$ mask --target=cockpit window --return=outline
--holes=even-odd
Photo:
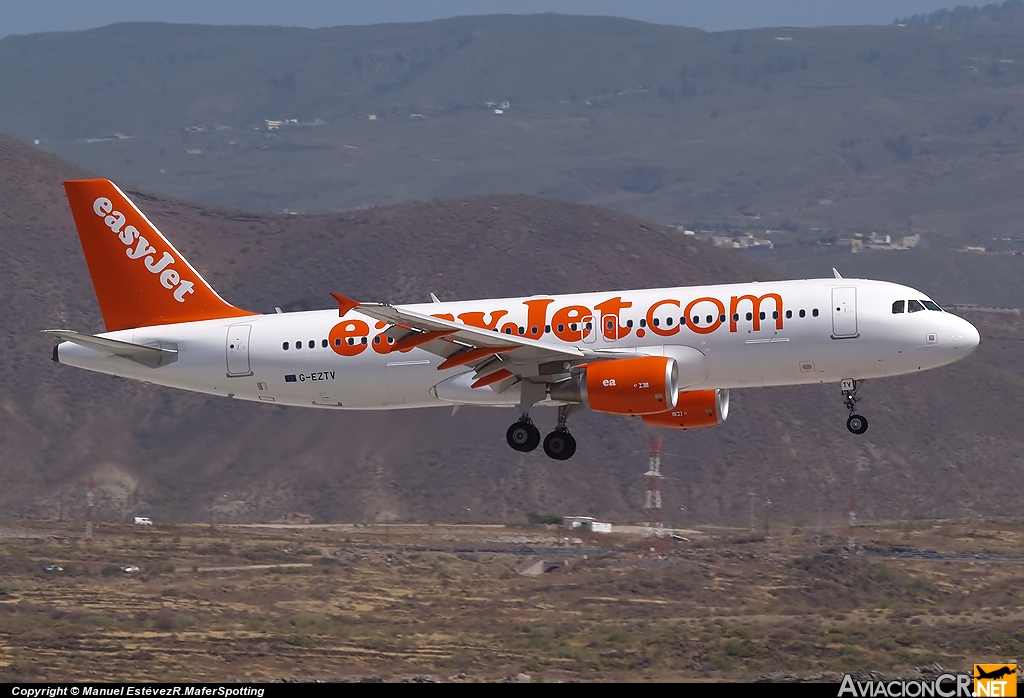
[[[917,312],[925,310],[925,308],[921,302],[917,300],[912,299],[908,301],[908,312],[911,313]]]
[[[904,313],[905,304],[905,300],[900,300],[894,302],[892,306],[892,314],[900,314]]]
[[[942,310],[937,304],[932,301],[928,300],[922,300],[923,305],[929,310],[942,312]]]

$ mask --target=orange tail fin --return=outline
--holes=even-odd
[[[65,188],[107,330],[112,331],[145,326],[254,315],[225,302],[120,189],[109,180],[95,179],[64,182]]]

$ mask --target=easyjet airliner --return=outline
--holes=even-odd
[[[848,412],[848,431],[863,434],[869,424],[857,409],[860,382],[942,366],[967,356],[979,344],[979,333],[969,322],[945,311],[919,290],[882,281],[836,278],[448,302],[396,305],[362,302],[334,293],[338,309],[258,315],[225,302],[116,185],[104,179],[64,183],[107,331],[94,336],[65,329],[45,331],[62,340],[52,351],[55,362],[146,382],[243,400],[326,409],[370,410],[469,405],[511,407],[521,414],[507,431],[507,443],[518,452],[533,451],[543,439],[529,414],[535,405],[557,406],[557,425],[543,440],[545,454],[557,460],[569,459],[577,449],[566,420],[580,408],[640,418],[648,425],[689,430],[721,424],[727,418],[731,388],[838,382]]]

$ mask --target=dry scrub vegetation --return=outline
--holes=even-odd
[[[794,528],[765,539],[738,533],[692,536],[692,542],[671,542],[663,555],[652,555],[641,539],[624,535],[565,537],[565,531],[548,527],[420,526],[241,527],[102,525],[91,548],[82,545],[79,524],[13,523],[0,530],[0,680],[198,680],[378,677],[388,680],[427,674],[443,679],[494,680],[524,672],[535,679],[748,679],[778,671],[800,674],[867,669],[889,672],[936,662],[948,667],[1020,658],[1024,643],[1021,621],[1024,522],[1012,520],[877,525],[860,531],[861,555],[851,561],[840,555],[840,538]],[[536,559],[569,561],[561,569],[532,578],[518,573]],[[139,574],[124,574],[127,565],[139,565]],[[51,563],[64,571],[43,571]]]

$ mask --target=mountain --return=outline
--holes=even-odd
[[[606,206],[655,220],[714,229],[789,229],[816,240],[820,229],[888,233],[922,232],[941,246],[1017,234],[1013,222],[1024,217],[1018,170],[1024,139],[1018,94],[1024,79],[1024,45],[1017,23],[954,23],[941,28],[908,26],[793,28],[712,33],[611,18],[535,15],[470,17],[423,23],[321,29],[120,24],[89,31],[6,37],[0,44],[0,130],[131,186],[213,205],[268,211],[336,212],[368,206],[496,193],[529,194]]]
[[[583,413],[571,421],[580,444],[576,458],[559,465],[539,453],[517,455],[503,442],[510,411],[464,408],[453,417],[447,409],[383,413],[339,413],[236,403],[80,371],[50,362],[52,340],[37,330],[58,327],[100,332],[102,323],[60,182],[86,172],[8,137],[0,137],[0,388],[3,421],[0,425],[0,503],[6,517],[83,516],[85,477],[97,478],[97,518],[119,520],[134,513],[165,520],[269,521],[297,509],[322,520],[522,521],[529,512],[586,513],[623,522],[641,518],[648,434],[637,420]],[[275,215],[222,210],[131,191],[132,198],[230,302],[258,311],[329,307],[332,289],[366,300],[423,301],[431,291],[446,299],[765,279],[776,276],[764,268],[664,227],[609,210],[525,196],[489,196],[382,207],[331,215]],[[730,420],[720,428],[665,434],[665,518],[674,523],[747,521],[752,490],[760,517],[769,498],[772,516],[789,521],[825,522],[843,515],[851,491],[856,491],[863,518],[1020,514],[1024,505],[996,485],[1016,481],[1024,452],[1017,416],[1024,410],[1018,317],[980,316],[983,344],[971,358],[948,368],[865,385],[863,406],[873,425],[865,438],[848,434],[837,386],[734,391]],[[534,415],[542,428],[555,421],[551,409]],[[937,295],[943,280],[938,279],[922,290]]]

